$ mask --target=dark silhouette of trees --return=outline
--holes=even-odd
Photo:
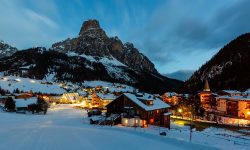
[[[9,96],[6,100],[5,105],[6,106],[4,106],[7,111],[15,111],[15,101],[10,97]]]

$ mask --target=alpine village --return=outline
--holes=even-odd
[[[77,36],[53,44],[50,48],[40,47],[33,47],[28,49],[20,50],[2,41],[0,45],[0,98],[1,118],[16,116],[14,120],[25,120],[30,123],[34,121],[35,117],[48,117],[57,113],[63,113],[58,118],[64,116],[66,112],[74,114],[76,110],[80,114],[77,119],[81,127],[110,132],[117,132],[111,130],[122,130],[142,135],[149,134],[150,138],[181,138],[187,145],[179,149],[204,149],[212,149],[216,147],[220,149],[226,149],[225,145],[233,145],[232,149],[249,148],[250,144],[250,77],[250,33],[240,35],[227,44],[216,54],[196,71],[185,82],[162,75],[156,69],[153,63],[131,43],[124,43],[117,37],[109,37],[101,27],[99,21],[94,19],[84,21]],[[198,141],[203,138],[218,140],[217,144],[202,142]],[[0,149],[5,149],[4,144],[0,142]],[[0,137],[4,134],[0,129]],[[197,148],[195,144],[201,146]],[[30,120],[26,118],[34,118]]]

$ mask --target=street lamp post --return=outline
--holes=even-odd
[[[179,107],[178,111],[182,117],[183,119],[182,113],[182,109],[180,108]]]

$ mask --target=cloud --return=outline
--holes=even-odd
[[[34,46],[48,46],[55,40],[60,39],[56,33],[60,31],[59,26],[56,22],[56,18],[51,18],[45,15],[41,12],[38,13],[38,8],[37,10],[33,10],[29,7],[28,3],[21,3],[21,1],[15,0],[2,0],[0,7],[0,16],[1,20],[0,25],[0,39],[5,41],[10,44],[20,49],[27,48]],[[40,5],[37,2],[36,5]],[[50,3],[48,1],[48,6]]]
[[[250,1],[246,0],[233,1],[217,1],[212,3],[205,1],[196,1],[192,0],[188,1],[170,0],[158,7],[149,18],[147,24],[141,29],[139,33],[133,35],[135,41],[139,43],[139,46],[150,59],[159,64],[167,64],[172,62],[172,64],[176,63],[177,57],[184,55],[187,57],[191,57],[194,53],[214,50],[217,49],[217,51],[226,44],[241,34],[245,33],[250,31],[250,9],[249,10]],[[143,40],[140,42],[136,39]],[[198,57],[193,59],[199,59]],[[192,66],[192,62],[190,62]]]
[[[101,0],[92,1],[76,0],[69,1],[65,0],[27,0],[23,1],[17,0],[1,0],[0,11],[0,39],[20,48],[28,48],[34,46],[45,46],[49,47],[52,43],[71,37],[77,36],[83,21],[92,18],[98,19],[101,25],[108,35],[113,36],[118,36],[124,42],[132,42],[140,51],[150,58],[156,66],[159,71],[163,73],[173,72],[182,69],[196,69],[212,57],[220,48],[239,35],[250,31],[250,8],[250,0],[242,0],[214,1],[211,3],[210,1],[184,0],[167,0],[149,1],[145,0],[137,1],[127,1],[113,0],[105,2]]]
[[[47,25],[52,28],[56,29],[60,28],[58,26],[54,21],[47,17],[43,15],[39,14],[32,10],[28,9],[25,10],[25,11],[30,18],[31,20],[36,21],[39,23],[43,23]]]

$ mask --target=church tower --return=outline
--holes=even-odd
[[[211,92],[209,91],[211,91],[209,85],[208,80],[206,78],[204,87],[203,91]]]

